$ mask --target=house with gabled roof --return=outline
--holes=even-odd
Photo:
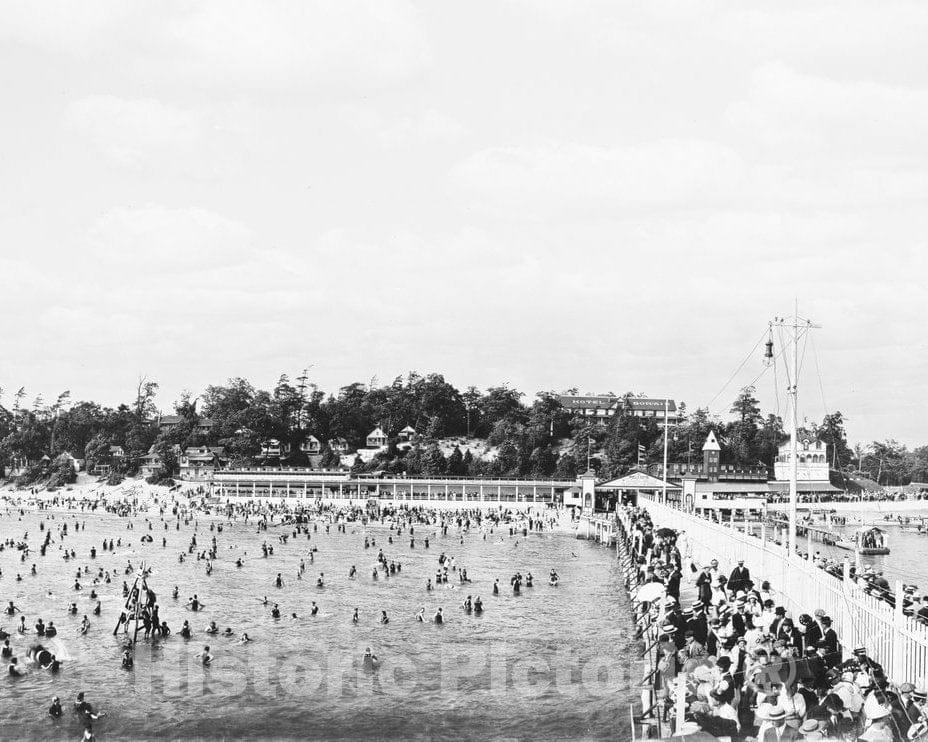
[[[196,428],[196,432],[199,434],[206,435],[210,434],[216,425],[216,424],[211,418],[201,418],[197,421]]]
[[[328,445],[331,450],[336,453],[342,455],[346,454],[349,449],[348,441],[342,437],[328,439]]]
[[[379,426],[369,433],[366,439],[367,448],[381,448],[386,447],[388,443],[388,439],[382,428]]]
[[[160,417],[158,423],[159,431],[163,433],[168,432],[178,427],[183,422],[184,418],[179,415],[165,415]]]
[[[210,475],[226,462],[224,447],[195,446],[186,448],[179,461],[180,478],[188,480],[200,480],[209,479]]]
[[[310,434],[300,445],[300,449],[304,454],[311,455],[319,454],[321,451],[322,445],[318,438]]]

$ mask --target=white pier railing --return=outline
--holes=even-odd
[[[698,567],[717,558],[720,570],[727,572],[742,558],[756,583],[767,579],[783,605],[796,616],[821,608],[830,616],[846,653],[857,647],[866,647],[869,655],[882,664],[889,678],[896,682],[928,683],[928,628],[903,612],[903,592],[901,580],[895,584],[895,607],[863,592],[847,575],[848,563],[845,559],[845,579],[839,579],[798,556],[789,560],[786,548],[767,538],[766,527],[757,535],[705,519],[642,497],[638,504],[648,511],[656,528],[667,527],[684,532],[680,542],[681,553],[693,558]]]

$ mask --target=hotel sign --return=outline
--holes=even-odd
[[[612,406],[618,402],[618,398],[605,396],[593,397],[573,397],[563,396],[558,399],[562,405],[566,407],[591,408]]]
[[[675,404],[673,400],[657,399],[651,399],[631,398],[627,400],[627,404],[630,408],[637,409],[648,409],[663,410],[666,401],[668,410],[675,411]]]

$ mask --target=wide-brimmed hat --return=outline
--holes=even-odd
[[[800,727],[799,730],[800,733],[806,734],[810,732],[815,732],[819,731],[820,727],[818,720],[809,718],[805,720]]]

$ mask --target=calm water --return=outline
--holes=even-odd
[[[869,512],[847,512],[840,515],[847,515],[848,525],[834,529],[852,536],[860,527],[860,520],[867,525],[878,525],[886,531],[890,554],[883,556],[861,556],[862,566],[871,566],[876,570],[882,570],[891,583],[896,579],[901,579],[904,583],[918,585],[922,593],[928,593],[928,535],[917,533],[916,528],[918,516],[928,517],[928,509],[918,512],[901,514],[911,519],[911,525],[903,527],[894,522],[886,522],[882,520],[885,513]],[[814,549],[834,556],[839,559],[848,556],[853,564],[854,556],[853,552],[826,546],[814,541]]]
[[[483,540],[480,534],[431,536],[431,549],[423,549],[422,537],[435,528],[416,527],[417,547],[410,550],[408,533],[389,544],[387,527],[348,524],[346,534],[320,532],[277,544],[278,527],[258,535],[254,526],[237,523],[214,535],[202,519],[197,533],[200,550],[216,535],[220,552],[211,577],[193,555],[180,565],[177,554],[186,551],[194,525],[168,529],[154,516],[154,544],[138,542],[148,527],[144,517],[134,518],[135,530],[127,530],[128,520],[106,515],[13,514],[0,517],[0,536],[19,540],[27,530],[33,551],[24,564],[15,548],[0,552],[0,600],[22,607],[30,630],[39,616],[59,626],[58,640],[43,643],[66,660],[58,676],[35,668],[18,681],[4,676],[0,717],[0,739],[79,739],[82,728],[70,709],[77,691],[84,690],[94,707],[109,713],[93,726],[99,739],[218,738],[424,739],[456,737],[470,739],[627,739],[628,705],[641,674],[631,641],[628,609],[614,551],[558,534],[513,538],[498,531]],[[139,642],[134,671],[120,670],[123,637],[111,635],[123,603],[121,590],[127,558],[154,566],[150,585],[157,593],[162,615],[175,633],[167,641]],[[425,591],[426,579],[434,577],[441,551],[453,556],[474,582],[459,589]],[[86,528],[63,540],[79,557],[65,563],[55,542],[41,558],[39,521],[51,524],[86,522]],[[103,600],[103,615],[91,615],[90,582],[99,567],[118,572],[112,584],[96,587]],[[403,565],[396,577],[371,579],[379,548]],[[535,586],[514,597],[508,579],[516,570],[535,575]],[[459,606],[466,594],[481,595],[486,609],[481,617],[466,614]],[[359,659],[368,645],[383,662],[378,672],[365,671]],[[203,634],[210,619],[237,632],[234,640]],[[440,605],[447,619],[443,627],[413,620],[422,605],[428,620]],[[266,594],[286,616],[295,611],[300,618],[274,620],[259,598]],[[12,642],[21,664],[35,635],[13,635]],[[59,695],[66,714],[56,722],[45,713],[53,695]],[[196,656],[206,643],[212,646],[214,666],[204,670]],[[196,591],[206,608],[196,614],[186,609],[183,602]],[[99,550],[103,537],[124,539],[116,554]],[[79,593],[72,589],[76,568],[92,567]],[[88,613],[93,624],[87,637],[77,635],[82,614]],[[188,642],[176,634],[187,618],[195,635]],[[552,567],[560,573],[560,585],[550,588],[546,577]],[[275,548],[272,557],[262,559],[260,545],[265,540]],[[12,632],[20,619],[4,616],[0,624]],[[308,567],[303,580],[295,579],[301,557]],[[376,537],[377,546],[364,550],[364,534]],[[72,599],[80,606],[76,618],[65,613]],[[493,579],[500,579],[501,596],[492,596]],[[377,622],[382,609],[392,621],[384,627]],[[284,588],[273,587],[277,571],[283,573]],[[325,588],[314,585],[319,572],[325,572]],[[320,606],[319,616],[309,617],[312,600]],[[359,569],[356,579],[346,577],[352,563]],[[360,610],[360,624],[350,621],[354,607]],[[181,600],[170,598],[174,584],[179,585]],[[237,644],[243,630],[255,641]],[[96,560],[88,558],[91,544],[98,548]],[[246,561],[243,569],[233,565],[239,555]],[[311,565],[309,547],[319,548]],[[39,575],[28,575],[34,561]]]

